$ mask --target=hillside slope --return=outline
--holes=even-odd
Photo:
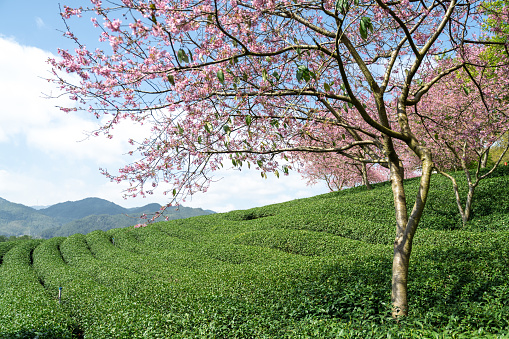
[[[77,201],[69,201],[53,205],[47,208],[41,209],[37,212],[51,217],[63,223],[84,218],[91,215],[111,215],[124,214],[128,212],[128,210],[112,202],[98,198],[87,198]]]
[[[157,204],[149,204],[141,207],[131,208],[125,208],[103,199],[95,198],[88,198],[77,201],[69,201],[38,210],[0,198],[0,235],[12,236],[27,235],[38,237],[49,238],[55,236],[66,236],[78,233],[85,234],[94,230],[106,230],[134,225],[146,221],[139,218],[144,214],[150,215],[160,211],[161,205]],[[212,214],[214,211],[207,211],[200,208],[192,208],[181,206],[167,208],[163,216],[171,220],[185,218],[193,216]]]
[[[4,199],[0,198],[0,234],[9,236],[14,235],[30,234],[33,235],[37,234],[46,228],[62,225],[59,222],[50,217],[41,214],[34,209],[23,205],[10,202]]]
[[[0,338],[9,338],[26,334],[47,333],[59,338],[87,337],[140,338],[148,337],[183,338],[483,338],[507,338],[509,334],[509,248],[509,172],[506,167],[479,187],[472,222],[462,229],[449,182],[439,176],[433,176],[430,200],[414,242],[409,285],[411,316],[398,322],[390,321],[390,284],[394,217],[391,188],[387,183],[377,184],[371,192],[358,188],[253,209],[158,223],[139,229],[131,227],[14,244],[0,243]],[[416,193],[419,181],[412,179],[405,182],[410,197]],[[62,287],[62,304],[56,302],[59,287]]]
[[[69,222],[60,226],[43,230],[38,234],[43,238],[49,238],[59,236],[69,236],[77,233],[86,234],[95,230],[100,230],[105,231],[116,228],[121,228],[147,222],[139,217],[145,214],[151,215],[160,210],[161,206],[158,204],[151,204],[142,207],[127,209],[124,214],[108,215],[109,214],[97,215],[90,215],[80,219]],[[163,219],[167,217],[170,220],[174,220],[187,218],[195,216],[213,214],[214,212],[204,210],[200,208],[192,208],[182,206],[178,207],[168,207],[160,218]]]

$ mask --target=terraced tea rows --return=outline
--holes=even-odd
[[[0,338],[271,338],[401,337],[503,337],[508,333],[509,277],[509,232],[502,221],[485,225],[495,219],[507,220],[509,213],[507,191],[508,176],[499,176],[495,190],[490,191],[490,199],[508,204],[486,211],[486,203],[474,211],[475,221],[468,225],[469,230],[451,230],[429,223],[449,218],[455,208],[448,187],[436,177],[433,184],[445,187],[436,194],[430,208],[416,237],[409,285],[413,316],[397,324],[387,319],[390,297],[391,244],[393,223],[390,188],[382,183],[369,193],[357,189],[248,210],[155,224],[141,229],[128,228],[74,235],[66,238],[0,243]],[[416,190],[416,181],[408,181],[409,190]],[[437,210],[438,201],[445,201],[443,209]],[[62,293],[58,300],[59,287]]]

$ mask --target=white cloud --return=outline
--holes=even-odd
[[[193,207],[200,207],[209,209],[219,212],[224,212],[236,209],[243,209],[288,201],[301,198],[309,197],[328,192],[328,189],[325,184],[320,184],[313,186],[308,186],[301,178],[300,174],[296,172],[291,172],[289,176],[281,176],[278,179],[275,175],[268,173],[266,179],[262,178],[259,172],[253,169],[244,169],[240,172],[236,170],[224,170],[215,174],[215,178],[222,178],[221,180],[211,183],[210,187],[206,193],[197,193],[187,200],[183,205]]]
[[[59,94],[54,84],[47,81],[43,77],[51,77],[50,72],[51,68],[46,61],[55,55],[37,48],[23,46],[12,40],[0,37],[0,50],[7,52],[0,54],[0,99],[2,103],[0,110],[0,143],[20,142],[21,140],[27,143],[28,147],[37,149],[53,157],[91,160],[104,166],[111,165],[119,165],[126,160],[122,155],[129,151],[127,139],[133,135],[145,132],[147,128],[140,128],[132,123],[125,123],[118,127],[113,140],[108,140],[104,137],[87,137],[89,133],[99,128],[98,122],[93,120],[88,113],[71,112],[67,114],[58,109],[57,106],[71,107],[73,102],[65,96],[61,96],[57,99],[47,99],[43,93],[54,96]]]
[[[37,205],[49,205],[71,200],[79,200],[84,198],[83,191],[87,187],[87,183],[76,178],[69,178],[43,177],[39,176],[35,173],[21,172],[15,172],[4,170],[0,170],[0,187],[1,197],[10,201],[23,204],[28,206]]]

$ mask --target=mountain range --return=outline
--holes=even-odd
[[[135,208],[125,208],[114,203],[100,198],[88,198],[81,200],[64,202],[44,208],[37,207],[38,209],[20,204],[10,202],[0,197],[0,235],[12,236],[27,235],[34,237],[50,238],[56,236],[67,236],[77,233],[85,234],[98,229],[105,231],[114,228],[125,227],[145,222],[140,218],[143,214],[150,215],[160,210],[161,205],[155,203]],[[171,220],[215,213],[213,211],[180,206],[178,207],[170,207],[165,210],[163,216]]]

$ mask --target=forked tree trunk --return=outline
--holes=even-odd
[[[442,171],[438,171],[443,175],[451,180],[456,201],[458,210],[460,214],[463,226],[465,226],[468,221],[470,217],[472,205],[473,198],[475,189],[478,183],[478,180],[476,183],[472,183],[469,175],[467,175],[468,187],[467,199],[465,203],[465,208],[462,207],[461,199],[460,197],[458,185],[454,177],[447,173]]]
[[[396,235],[394,243],[392,274],[392,288],[391,299],[393,307],[392,316],[395,318],[408,315],[408,295],[407,286],[410,258],[413,238],[423,212],[429,189],[431,173],[433,167],[429,151],[421,148],[422,174],[419,188],[411,214],[408,217],[405,191],[403,186],[404,170],[400,162],[390,161],[392,189],[394,197],[394,201],[396,214]]]
[[[469,221],[472,208],[474,194],[477,186],[479,185],[480,181],[488,177],[501,163],[502,159],[509,150],[509,142],[503,151],[499,156],[498,159],[489,171],[480,176],[479,175],[479,169],[483,168],[483,164],[486,165],[489,152],[489,147],[479,158],[479,164],[475,174],[475,181],[473,180],[466,163],[462,157],[461,160],[461,164],[467,180],[468,186],[468,191],[464,209],[462,206],[458,185],[454,177],[440,169],[437,168],[440,174],[451,180],[459,213],[461,217],[463,226]],[[465,142],[465,147],[467,146]]]

